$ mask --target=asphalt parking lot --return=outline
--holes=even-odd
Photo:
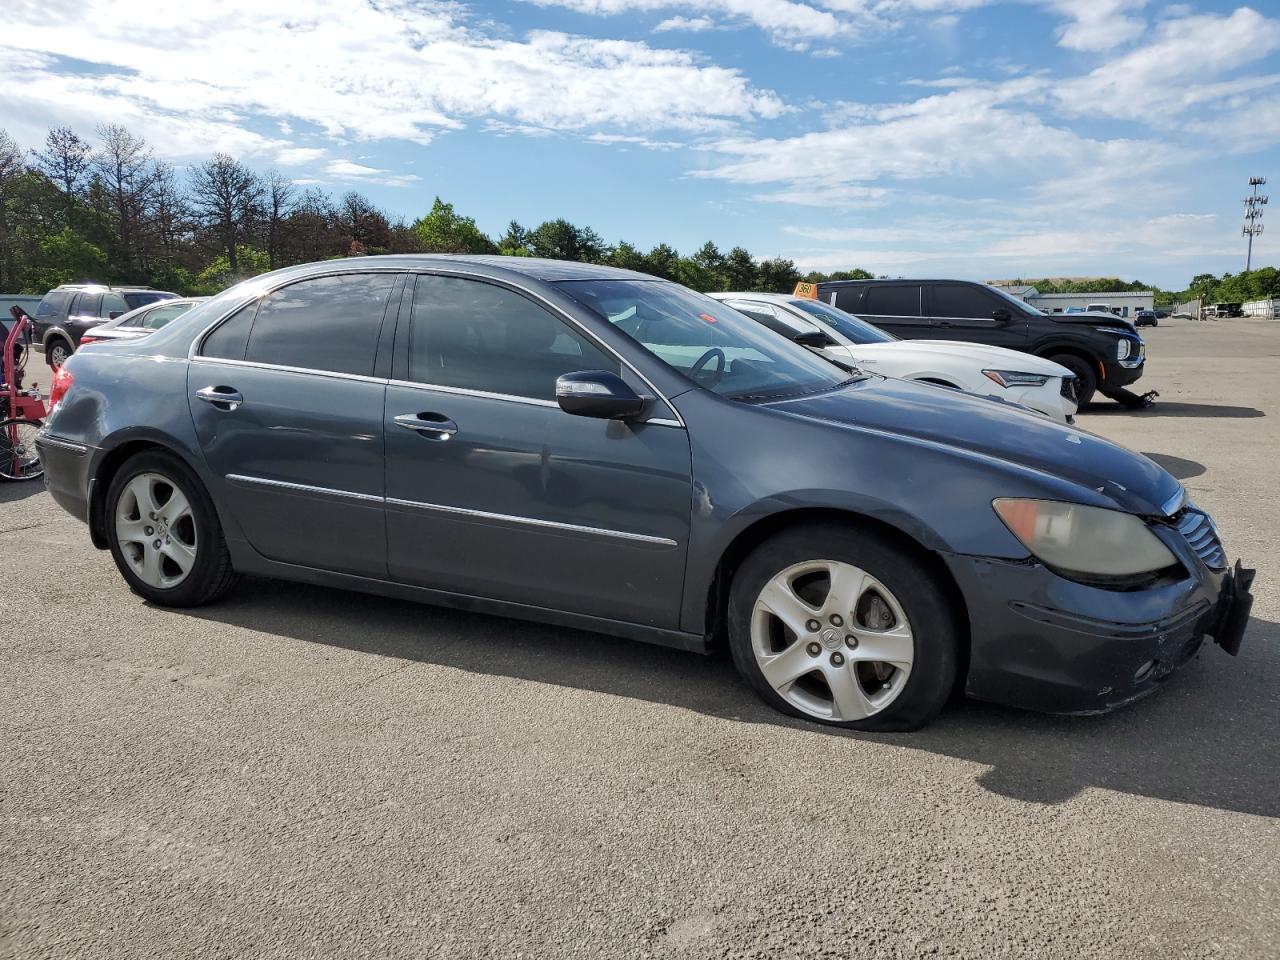
[[[1259,568],[1253,620],[1238,660],[1210,646],[1154,697],[1107,718],[1053,718],[962,702],[917,735],[846,735],[782,717],[760,704],[728,663],[615,639],[302,586],[252,580],[219,605],[184,613],[148,607],[127,591],[106,554],[34,484],[0,487],[0,542],[7,579],[0,591],[0,957],[16,957],[1123,957],[1272,958],[1280,954],[1280,395],[1280,323],[1167,321],[1147,332],[1150,368],[1140,387],[1161,391],[1158,406],[1136,413],[1105,402],[1081,416],[1082,425],[1160,459],[1217,518],[1230,553]]]

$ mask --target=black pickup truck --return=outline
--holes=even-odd
[[[973,342],[1023,351],[1055,361],[1071,370],[1077,378],[1079,403],[1082,407],[1098,392],[1128,405],[1142,405],[1148,400],[1125,389],[1143,375],[1146,345],[1132,323],[1112,314],[1047,314],[991,285],[968,281],[939,279],[834,281],[816,284],[818,299],[864,319],[903,339],[953,340]]]

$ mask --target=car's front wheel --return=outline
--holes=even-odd
[[[198,478],[181,460],[170,454],[158,451],[134,455],[115,475],[107,492],[106,514],[109,545],[118,568],[133,591],[155,604],[183,607],[205,604],[224,594],[235,579],[230,557],[214,507]]]
[[[61,367],[66,361],[71,353],[70,348],[66,341],[59,338],[55,338],[46,345],[46,360],[49,366],[56,369]]]
[[[955,684],[960,634],[948,595],[921,557],[876,533],[829,526],[805,526],[788,531],[763,543],[744,561],[734,578],[730,591],[729,642],[736,667],[767,702],[786,712],[824,723],[864,730],[916,730],[930,721],[945,705]]]

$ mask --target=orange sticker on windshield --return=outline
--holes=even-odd
[[[711,324],[717,323],[717,319],[711,315],[706,312],[699,314],[700,318],[707,322]]]

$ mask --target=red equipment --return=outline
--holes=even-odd
[[[3,375],[0,379],[0,480],[32,480],[43,474],[34,442],[47,410],[36,385],[26,392],[22,388],[23,370],[30,352],[28,332],[31,322],[29,315],[20,307],[15,305],[9,310],[16,323],[5,337],[3,351]]]

